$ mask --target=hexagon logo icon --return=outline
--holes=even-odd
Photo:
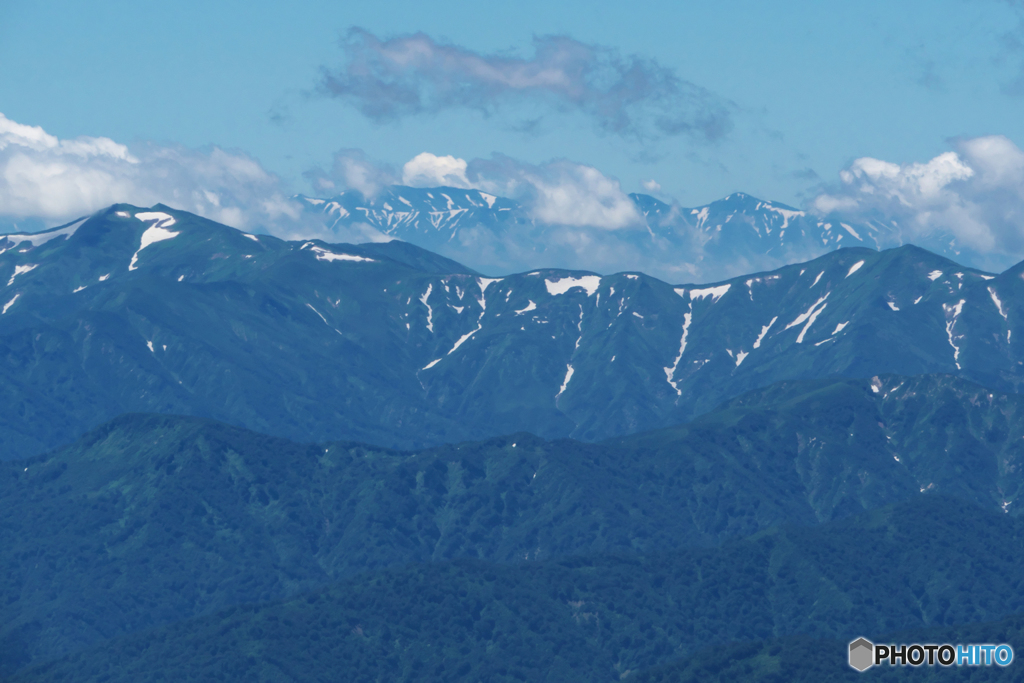
[[[849,665],[861,673],[874,665],[874,644],[862,637],[849,644]]]

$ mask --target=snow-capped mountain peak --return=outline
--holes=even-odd
[[[516,272],[543,265],[611,270],[644,270],[668,279],[688,278],[718,279],[748,271],[776,267],[846,246],[884,247],[899,244],[873,224],[824,219],[795,208],[738,192],[704,206],[687,208],[643,194],[628,195],[644,222],[644,230],[613,230],[553,224],[538,220],[529,205],[480,191],[447,187],[419,188],[391,185],[372,198],[350,190],[329,198],[295,197],[309,213],[318,216],[328,230],[340,233],[357,224],[367,225],[389,237],[413,243],[482,270]],[[604,255],[604,262],[594,262],[595,253]],[[581,253],[582,244],[590,247]]]

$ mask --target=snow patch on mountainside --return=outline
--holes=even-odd
[[[1004,321],[1008,319],[1003,307],[1002,303],[994,289],[991,287],[987,287],[988,291],[993,301],[996,306],[999,313],[1004,319]]]
[[[796,343],[800,344],[803,343],[804,337],[819,315],[827,307],[827,303],[823,303],[820,308],[819,308],[813,312],[796,340]]]
[[[684,320],[682,328],[682,333],[679,352],[671,366],[663,368],[666,374],[667,380],[679,396],[683,393],[674,377],[685,351],[687,343],[688,332],[692,319],[692,299],[688,310],[684,315]]]
[[[764,208],[767,210],[775,212],[783,217],[783,223],[780,227],[780,231],[784,231],[789,225],[789,221],[794,218],[804,217],[806,213],[802,211],[790,210],[784,209],[766,204]]]
[[[329,324],[325,317],[310,304],[308,303],[305,305],[312,310],[315,314],[321,318],[325,324],[329,325]]]
[[[456,351],[461,345],[467,341],[483,327],[478,325],[478,327],[470,332],[464,335],[457,341],[453,347],[448,353],[447,355],[450,355]]]
[[[12,234],[0,235],[0,240],[6,239],[10,244],[4,251],[8,249],[15,248],[25,242],[31,243],[33,247],[38,247],[58,237],[68,237],[76,232],[79,227],[88,219],[83,218],[58,230],[52,230],[39,233],[17,234]]]
[[[433,334],[432,309],[428,302],[428,300],[432,292],[432,282],[428,287],[426,291],[418,300],[425,305],[427,309],[427,330]]]
[[[480,277],[478,281],[482,294],[485,293],[487,289],[492,283],[501,282],[504,278],[486,278]]]
[[[135,215],[138,220],[145,222],[155,221],[153,226],[147,229],[142,235],[140,245],[134,254],[129,265],[129,271],[136,271],[139,253],[147,247],[154,243],[171,239],[181,234],[166,229],[176,223],[175,219],[168,214],[161,212],[143,212]]]
[[[731,284],[726,284],[715,287],[702,289],[690,289],[690,296],[691,300],[696,299],[702,299],[710,296],[712,299],[712,303],[716,303],[720,299],[728,292],[731,287]]]
[[[584,276],[579,278],[567,277],[557,280],[545,280],[547,290],[550,295],[559,295],[564,294],[574,287],[581,287],[586,291],[588,296],[592,295],[599,289],[601,278],[600,276]]]
[[[768,332],[774,324],[778,319],[778,316],[774,316],[768,325],[763,326],[760,333],[754,343],[753,346],[754,349],[760,348],[762,342]]]
[[[583,337],[582,329],[582,325],[584,317],[584,312],[582,304],[579,307],[580,315],[579,320],[577,325],[578,333],[578,337],[575,343],[574,349],[574,353],[578,350]]]
[[[702,229],[709,215],[710,208],[706,206],[699,209],[695,209],[691,210],[691,214],[697,216],[696,225],[696,229]]]
[[[828,292],[825,296],[820,298],[809,308],[803,313],[799,315],[789,324],[784,328],[787,330],[797,325],[804,324],[804,326],[797,338],[796,343],[802,343],[806,334],[817,318],[827,305],[825,302],[831,292]]]
[[[843,228],[852,236],[856,239],[861,240],[860,235],[849,225],[845,223],[841,222],[840,225]]]
[[[574,369],[572,365],[568,363],[567,367],[567,371],[564,379],[559,391],[556,395],[556,400],[564,393],[570,382],[574,373]]]
[[[521,315],[527,312],[532,311],[537,309],[536,303],[531,300],[528,300],[528,305],[522,309],[516,310],[514,311],[516,315]]]
[[[135,215],[135,218],[143,222],[147,222],[154,221],[154,227],[168,228],[175,224],[176,220],[169,214],[162,212],[140,212]]]
[[[368,262],[376,262],[374,259],[350,254],[332,252],[312,244],[313,243],[306,243],[299,250],[304,250],[308,248],[311,252],[315,254],[315,258],[320,261],[326,261],[330,262],[337,261]]]
[[[8,287],[13,284],[17,276],[31,271],[37,268],[39,264],[29,264],[27,265],[21,265],[15,266],[15,269],[7,284]]]
[[[814,313],[815,309],[827,299],[830,293],[829,291],[825,296],[821,297],[803,313],[799,315],[790,323],[785,327],[785,331],[793,327],[804,323]]]
[[[835,341],[836,335],[844,329],[849,323],[849,321],[838,324],[832,334],[826,339],[821,341],[814,344],[814,346],[818,347],[823,345],[829,342]]]
[[[960,349],[956,342],[964,337],[961,335],[954,335],[953,330],[958,318],[962,311],[965,302],[962,298],[957,304],[943,304],[943,309],[947,317],[946,330],[949,343],[954,350],[954,361],[958,370],[962,369],[958,361],[960,352]]]

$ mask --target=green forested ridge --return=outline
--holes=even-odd
[[[929,495],[843,520],[809,528],[775,529],[716,548],[638,557],[604,556],[501,565],[472,560],[414,565],[364,574],[278,604],[240,607],[114,641],[22,672],[13,682],[211,680],[299,681],[609,681],[691,655],[717,642],[762,640],[798,634],[845,643],[860,635],[992,619],[1024,610],[1024,521],[950,498]],[[730,671],[733,677],[719,680],[745,680],[747,670],[777,666],[780,650],[829,649],[829,645],[797,640],[726,648],[724,658],[713,653],[638,680],[666,680],[698,672]],[[832,656],[815,671],[846,679],[845,659]],[[985,632],[983,642],[1003,637],[997,633]]]
[[[503,563],[605,553],[628,555],[715,544],[784,523],[810,525],[917,496],[923,490],[954,495],[1016,518],[1015,496],[1020,484],[1019,443],[1024,442],[1019,401],[949,376],[784,383],[742,398],[690,424],[600,444],[544,440],[523,434],[408,453],[349,443],[303,445],[196,418],[138,415],[121,417],[58,453],[0,465],[0,553],[5,579],[0,585],[0,640],[8,667],[66,652],[83,645],[243,603],[280,599],[359,572],[417,562],[469,557]]]
[[[902,487],[952,494],[1016,514],[1024,455],[1024,401],[1018,394],[1004,394],[948,376],[879,376],[867,381],[823,380],[782,382],[744,394],[690,424],[604,442],[613,447],[644,451],[670,448],[698,429],[736,433],[737,449],[755,462],[764,446],[745,436],[752,432],[788,441],[790,460],[820,521],[842,513],[844,506],[869,508],[881,504]]]

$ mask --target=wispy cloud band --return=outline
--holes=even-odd
[[[353,28],[342,42],[345,62],[340,68],[323,68],[319,91],[348,102],[373,121],[386,122],[420,114],[460,108],[475,110],[489,116],[527,101],[560,111],[578,111],[588,116],[605,132],[637,139],[650,139],[684,134],[706,141],[720,140],[732,127],[731,104],[717,95],[678,76],[675,71],[649,59],[634,56],[624,57],[613,49],[582,43],[566,36],[537,37],[533,41],[534,56],[527,58],[478,53],[460,46],[438,42],[421,32],[383,40],[364,30]]]

